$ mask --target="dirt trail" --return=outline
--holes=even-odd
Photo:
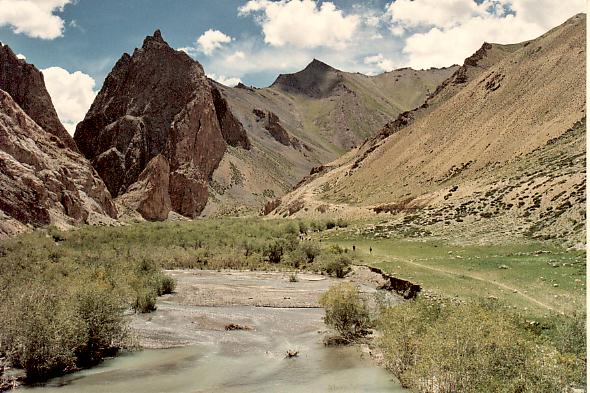
[[[434,267],[426,265],[410,260],[397,257],[392,257],[384,253],[374,252],[373,255],[376,255],[416,266],[425,269],[452,276],[458,276],[467,277],[472,279],[478,281],[490,284],[519,295],[531,302],[545,309],[561,313],[561,312],[552,306],[542,302],[524,293],[520,289],[492,280],[487,279],[477,275],[464,272],[459,273],[448,269]]]

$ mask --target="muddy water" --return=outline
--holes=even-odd
[[[159,302],[157,312],[150,314],[134,316],[131,325],[140,345],[148,349],[123,355],[106,361],[97,367],[52,380],[47,385],[26,390],[63,393],[74,392],[102,393],[110,392],[175,392],[182,393],[205,392],[400,392],[404,391],[389,373],[379,367],[357,347],[325,347],[322,340],[328,333],[322,320],[323,310],[316,307],[316,297],[331,284],[330,280],[316,277],[302,277],[298,283],[291,283],[281,274],[237,273],[216,274],[209,272],[172,272],[178,282],[177,292]],[[246,326],[248,330],[226,331],[225,327],[229,322]],[[300,352],[297,358],[285,358],[287,350]]]

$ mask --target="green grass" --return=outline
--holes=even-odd
[[[375,239],[340,231],[323,238],[325,241],[348,248],[356,247],[358,259],[365,264],[381,268],[387,272],[422,285],[423,289],[449,297],[470,298],[497,298],[506,304],[526,312],[534,316],[540,316],[555,312],[563,312],[570,313],[585,310],[586,255],[584,251],[568,251],[555,245],[539,242],[486,246],[461,246],[446,244],[440,241],[420,241],[404,239]],[[369,247],[374,250],[369,254]]]
[[[585,332],[585,315],[579,315],[573,318],[556,318],[552,320],[553,326],[546,328],[551,334],[523,322],[519,315],[503,309],[496,303],[488,301],[457,303],[419,299],[393,307],[383,309],[376,323],[382,333],[376,342],[384,354],[385,366],[397,376],[403,386],[410,387],[412,391],[428,393],[433,391],[454,392],[571,392],[571,386],[582,388],[586,385],[585,370],[586,355]]]

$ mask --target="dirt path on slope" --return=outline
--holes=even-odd
[[[467,277],[474,280],[490,284],[519,295],[531,302],[547,310],[562,313],[552,306],[542,302],[524,293],[519,289],[496,281],[487,279],[480,276],[463,272],[459,273],[448,269],[429,266],[410,260],[397,257],[392,257],[379,252],[379,256],[396,260],[425,269],[448,275],[453,276],[458,276]]]

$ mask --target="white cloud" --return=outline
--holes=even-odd
[[[371,56],[365,57],[363,61],[364,64],[377,66],[380,70],[386,72],[391,71],[400,65],[395,61],[391,59],[385,57],[383,54],[379,53],[379,54]]]
[[[22,54],[21,55],[20,53],[16,55],[17,58],[22,60],[26,60],[26,56]]]
[[[64,6],[73,2],[73,0],[0,0],[0,26],[10,26],[15,33],[24,34],[33,38],[52,39],[62,36],[64,25],[63,19],[54,13],[62,11]]]
[[[46,86],[60,119],[70,134],[74,133],[77,123],[81,121],[90,107],[97,93],[94,90],[95,82],[93,78],[88,75],[78,71],[71,73],[64,69],[59,67],[51,67],[42,70]]]
[[[226,59],[229,63],[235,63],[240,61],[244,61],[246,58],[246,54],[242,51],[236,51],[236,52],[228,56]]]
[[[345,11],[336,7],[331,1],[295,0],[249,0],[237,10],[241,16],[253,18],[260,27],[260,35],[250,36],[244,35],[215,49],[213,55],[200,59],[208,72],[223,76],[229,75],[249,82],[254,78],[268,80],[278,74],[299,71],[315,58],[343,71],[358,72],[372,75],[400,67],[428,68],[460,64],[485,42],[512,43],[535,38],[578,12],[584,11],[584,0],[460,0],[391,0],[385,8],[378,6],[377,2],[357,3]],[[199,54],[196,44],[183,49],[193,57]]]
[[[398,0],[387,6],[387,12],[390,19],[392,34],[400,36],[405,34],[406,38],[403,53],[406,57],[408,65],[415,68],[423,68],[447,66],[455,63],[460,64],[481,46],[483,42],[504,43],[515,43],[535,38],[579,12],[583,12],[585,8],[585,0],[485,0],[481,5],[472,0],[424,0],[420,1]]]
[[[218,30],[209,29],[198,38],[196,42],[200,50],[207,55],[211,55],[215,49],[219,49],[222,45],[232,42],[233,38],[229,36]]]
[[[392,21],[392,27],[413,28],[423,26],[450,27],[457,25],[475,16],[480,15],[486,12],[487,4],[487,0],[479,6],[474,0],[398,0],[388,5],[386,14]]]
[[[281,46],[290,45],[301,48],[332,47],[344,47],[354,36],[360,24],[360,16],[355,14],[346,15],[331,2],[324,2],[320,4],[312,0],[283,0],[279,1],[259,0],[250,0],[243,6],[239,8],[240,15],[255,15],[257,21],[262,27],[265,42],[273,46]]]
[[[211,74],[207,74],[208,77],[226,86],[233,87],[237,85],[238,83],[242,82],[240,78],[236,77],[227,77],[222,75],[218,75],[213,73]]]
[[[556,26],[575,14],[583,12],[587,12],[587,8],[586,1],[582,0],[503,0],[515,12],[517,17],[524,22],[536,24],[544,30],[547,30]]]

